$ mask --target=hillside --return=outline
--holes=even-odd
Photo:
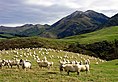
[[[78,52],[85,53],[89,55],[92,55],[96,57],[100,57],[100,58],[109,60],[116,59],[118,58],[118,26],[114,26],[112,27],[106,28],[93,32],[85,34],[74,36],[65,38],[66,41],[70,42],[74,42],[76,43],[71,44],[67,50],[74,52]]]
[[[6,50],[0,51],[0,55],[1,59],[12,60],[15,58],[19,59],[30,60],[31,63],[32,61],[32,69],[27,69],[26,71],[21,68],[21,65],[19,70],[17,67],[18,66],[13,66],[13,68],[9,68],[6,66],[2,69],[0,69],[0,82],[7,82],[5,81],[12,82],[43,82],[41,81],[46,82],[73,82],[71,81],[78,82],[86,82],[90,81],[94,82],[98,81],[99,82],[117,82],[118,78],[117,79],[118,73],[116,72],[118,72],[117,68],[118,64],[118,60],[108,61],[102,60],[98,58],[87,56],[86,55],[69,52],[62,51],[58,50],[50,49],[40,48],[36,48],[30,49],[26,48],[24,49]],[[63,59],[65,56],[69,57],[65,59],[68,59],[70,61],[76,60],[78,61],[82,60],[84,63],[84,60],[89,58],[91,63],[90,64],[90,73],[89,71],[86,75],[86,72],[80,72],[80,73],[79,77],[76,73],[70,73],[70,75],[67,75],[67,72],[64,72],[60,73],[59,68],[59,60],[64,60],[60,58],[62,57]],[[40,58],[41,60],[45,57],[43,56],[46,56],[48,61],[53,62],[54,62],[54,64],[50,69],[50,70],[46,68],[39,68],[39,67],[36,61],[36,57]],[[96,62],[98,62],[98,65],[96,65]],[[48,53],[48,54],[45,53],[49,52]],[[35,52],[35,57],[34,55]]]
[[[100,30],[85,34],[78,35],[69,37],[66,37],[65,40],[66,40],[70,41],[68,40],[73,41],[80,42],[82,44],[88,44],[96,42],[100,42],[105,40],[110,41],[114,41],[112,40],[118,39],[118,26],[112,26],[114,27],[105,28]]]
[[[117,39],[118,35],[118,26],[114,26],[114,27],[105,28],[91,33],[85,34],[80,35],[71,37],[67,37],[63,39],[53,39],[37,37],[32,37],[16,38],[8,39],[4,39],[0,41],[0,50],[7,49],[24,48],[37,48],[41,47],[45,48],[49,48],[61,50],[69,51],[73,52],[86,54],[92,56],[98,57],[102,59],[110,60],[117,59],[118,57],[118,37]]]
[[[48,31],[47,29],[42,35],[41,33],[41,36],[45,36],[55,38],[55,37],[58,38],[62,38],[64,37],[76,35],[90,32],[94,31],[100,28],[101,25],[107,22],[109,18],[103,14],[101,13],[96,12],[91,10],[89,10],[84,12],[80,11],[75,11],[75,12],[71,14],[66,17],[63,18],[52,25],[51,26]]]

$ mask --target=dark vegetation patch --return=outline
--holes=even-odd
[[[18,38],[3,40],[0,41],[0,50],[6,49],[6,50],[10,49],[21,48],[42,48],[40,47],[47,48],[51,48],[55,49],[68,51],[78,53],[86,54],[91,56],[100,57],[98,58],[109,60],[118,59],[118,40],[115,40],[111,42],[107,41],[97,42],[89,44],[80,44],[77,42],[70,42],[62,40],[53,39],[41,38],[33,37],[29,37],[27,38]]]
[[[100,57],[98,58],[109,60],[118,59],[118,40],[116,40],[112,42],[105,41],[92,43],[93,44],[85,44],[87,45],[83,44],[76,43],[69,45],[69,46],[67,50],[70,51],[80,53],[86,54],[91,56]]]

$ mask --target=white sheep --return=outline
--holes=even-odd
[[[100,63],[98,62],[94,63],[97,65]]]
[[[69,72],[77,72],[78,76],[81,71],[86,71],[86,74],[89,70],[89,64],[88,63],[84,65],[76,64],[66,64],[60,65],[60,72],[64,70],[63,69],[68,73],[69,76]]]
[[[26,61],[21,59],[20,62],[20,66],[21,64],[22,68],[26,70],[26,68],[30,68],[30,70],[32,65],[30,61]]]
[[[20,60],[16,60],[18,59],[14,60],[10,60],[8,61],[9,65],[9,67],[10,65],[12,69],[12,66],[17,66],[19,69],[20,64]]]
[[[9,60],[7,60],[3,59],[2,62],[2,66],[8,66],[9,69]]]
[[[4,65],[4,61],[2,60],[0,60],[0,67],[1,69]]]
[[[61,69],[63,72],[63,68],[68,74],[69,76],[69,72],[77,72],[78,76],[79,74],[79,70],[78,65],[69,64],[65,64],[64,66],[63,64]]]
[[[43,61],[37,61],[37,62],[39,66],[39,67],[43,68],[41,67],[45,67],[49,69],[50,69],[51,66],[53,66],[53,62]]]
[[[85,64],[90,64],[90,60],[88,58],[86,61],[85,59]]]

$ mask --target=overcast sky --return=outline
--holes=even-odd
[[[0,0],[0,25],[10,26],[14,26],[21,25],[28,23],[35,24],[50,24],[50,25],[64,17],[78,10],[79,11],[93,10],[98,12],[103,13],[108,16],[110,17],[118,13],[118,0]]]

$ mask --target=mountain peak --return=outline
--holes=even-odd
[[[72,15],[74,17],[78,15],[83,14],[83,12],[81,11],[76,11],[70,15]]]
[[[71,14],[75,15],[82,14],[84,12],[80,11],[75,11],[75,12]]]
[[[90,16],[95,15],[96,16],[102,14],[92,10],[88,10],[84,12],[85,15]]]
[[[92,10],[89,10],[85,11],[85,13],[96,13],[96,12]]]
[[[69,19],[77,17],[83,14],[83,12],[81,11],[76,11],[74,12],[65,18],[67,18]]]
[[[76,16],[82,14],[92,14],[90,13],[94,14],[92,13],[98,13],[92,10],[88,10],[84,12],[82,11],[76,11],[71,14],[71,15]]]

